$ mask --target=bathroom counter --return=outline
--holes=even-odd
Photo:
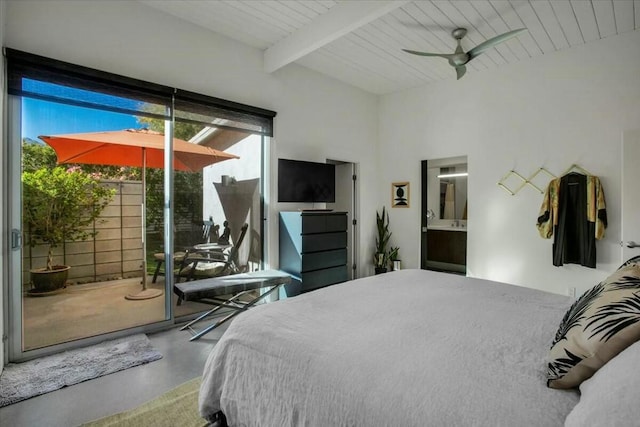
[[[460,226],[442,225],[428,225],[427,230],[451,231],[458,232],[466,232],[468,228]]]

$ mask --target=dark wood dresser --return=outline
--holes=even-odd
[[[299,281],[299,292],[305,292],[348,280],[347,259],[347,212],[313,211],[297,211],[287,212],[280,212],[279,229],[279,248],[280,270],[290,274]]]

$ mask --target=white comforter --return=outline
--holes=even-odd
[[[546,357],[553,336],[565,311],[570,304],[570,298],[506,284],[421,270],[403,270],[335,285],[289,299],[256,307],[236,318],[209,356],[204,372],[199,401],[201,414],[206,418],[222,409],[230,426],[250,427],[319,426],[560,426],[579,398],[576,392],[550,389],[545,386]]]

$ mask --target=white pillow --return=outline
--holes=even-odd
[[[565,421],[565,427],[573,427],[604,426],[608,427],[623,426],[637,426],[640,422],[640,371],[638,367],[640,359],[640,342],[636,342],[617,355],[596,372],[591,378],[581,383],[580,388],[581,394],[580,401],[569,414]]]

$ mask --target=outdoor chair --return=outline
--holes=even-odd
[[[192,245],[209,242],[210,236],[213,229],[218,226],[215,225],[211,216],[208,220],[202,221],[201,224],[193,224],[195,230],[192,234]],[[156,266],[153,277],[152,283],[156,282],[158,275],[163,275],[166,273],[162,269],[163,264],[165,264],[165,252],[159,252],[154,254],[154,258],[156,262]],[[174,268],[181,266],[190,249],[189,247],[182,251],[173,252],[173,264]]]
[[[182,261],[176,279],[177,283],[182,277],[188,281],[198,279],[224,276],[243,272],[243,268],[239,260],[239,254],[243,244],[248,227],[246,222],[242,227],[238,238],[231,247],[223,251],[206,252],[202,251],[189,253],[188,250]]]

